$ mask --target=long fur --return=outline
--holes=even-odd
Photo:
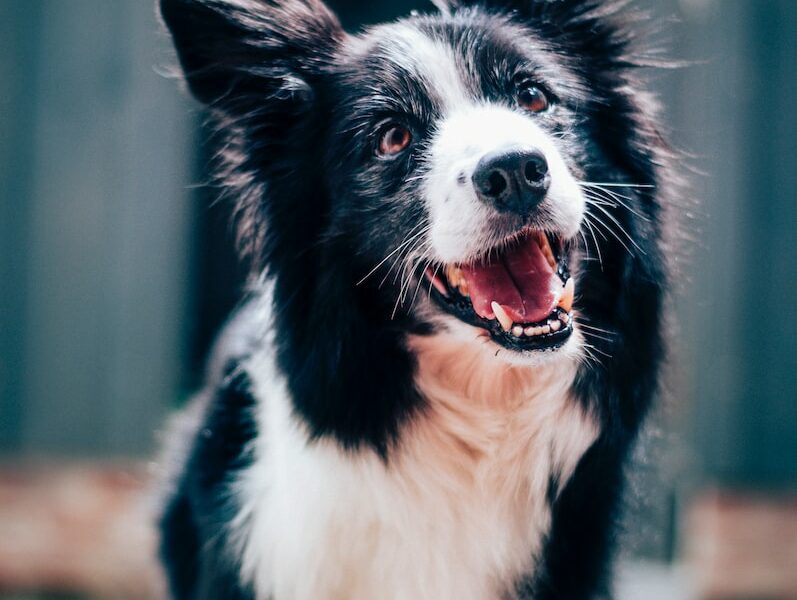
[[[171,31],[190,92],[207,105],[221,135],[215,175],[225,195],[234,201],[241,252],[252,265],[253,283],[250,301],[233,320],[217,352],[193,430],[161,522],[163,557],[174,598],[484,598],[584,599],[610,596],[611,542],[626,458],[656,392],[664,347],[661,324],[667,273],[663,242],[670,156],[656,125],[656,107],[638,72],[651,61],[633,42],[639,16],[626,2],[611,0],[496,0],[440,2],[441,11],[349,35],[319,0],[160,0],[163,19]],[[435,197],[427,185],[459,138],[447,132],[456,112],[445,99],[464,97],[481,110],[485,101],[510,116],[498,76],[522,57],[528,56],[561,97],[556,113],[532,130],[545,138],[575,180],[604,185],[585,189],[586,217],[568,249],[577,287],[575,336],[557,355],[527,363],[440,311],[431,300],[431,288],[414,274],[431,256],[434,239],[419,247],[405,245],[410,237],[453,218],[435,219]],[[372,160],[374,115],[410,114],[421,144],[397,161]],[[403,247],[395,260],[379,263]]]

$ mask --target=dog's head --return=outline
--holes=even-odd
[[[576,336],[599,350],[623,326],[636,326],[634,300],[659,274],[656,188],[656,135],[647,118],[647,101],[636,85],[621,3],[605,0],[488,0],[445,3],[435,14],[413,16],[354,35],[347,34],[320,0],[161,0],[162,13],[174,37],[188,85],[197,98],[211,107],[226,138],[221,153],[221,182],[239,201],[241,240],[258,270],[269,269],[277,277],[280,299],[312,336],[351,318],[342,314],[354,308],[361,329],[378,337],[385,331],[446,332],[498,349],[515,362],[576,352]]]

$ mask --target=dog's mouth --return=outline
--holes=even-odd
[[[573,307],[575,284],[569,273],[567,262],[567,245],[560,237],[539,230],[525,229],[504,244],[487,252],[483,258],[466,264],[447,264],[429,268],[424,272],[431,285],[433,298],[447,312],[466,323],[486,330],[495,342],[509,349],[524,352],[554,350],[562,346],[573,333]]]

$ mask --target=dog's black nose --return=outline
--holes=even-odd
[[[472,178],[477,193],[483,201],[503,212],[512,212],[523,216],[531,214],[545,196],[550,185],[550,175],[547,161],[543,153],[537,150],[512,150],[493,152],[483,157],[478,164]]]

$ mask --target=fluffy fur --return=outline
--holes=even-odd
[[[636,74],[644,56],[632,45],[633,10],[614,0],[490,0],[441,3],[439,11],[348,35],[319,0],[161,0],[162,15],[172,34],[189,89],[210,111],[222,138],[215,176],[235,205],[241,250],[253,267],[252,293],[219,340],[207,381],[179,435],[185,440],[161,522],[163,558],[174,599],[439,598],[604,598],[610,594],[611,531],[622,488],[623,463],[655,393],[663,348],[660,322],[667,274],[661,241],[668,155],[655,126],[653,102]],[[528,226],[557,234],[577,290],[571,336],[545,351],[516,347],[473,320],[457,318],[436,295],[424,272],[497,251]],[[542,151],[551,170],[549,191],[531,215],[506,214],[483,202],[469,182],[485,153],[504,148]],[[515,86],[519,76],[533,79],[554,101],[551,110],[533,115],[517,107]],[[410,148],[388,159],[375,152],[386,124],[399,122],[413,134]]]

